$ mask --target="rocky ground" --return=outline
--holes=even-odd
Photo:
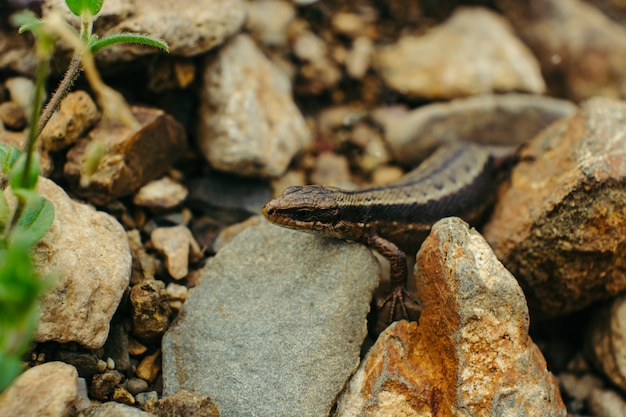
[[[407,415],[623,416],[626,412],[626,279],[626,101],[626,6],[615,0],[449,1],[234,0],[106,1],[94,28],[98,34],[133,31],[163,38],[170,46],[170,55],[128,45],[105,50],[96,59],[105,81],[124,95],[141,127],[134,130],[103,118],[85,82],[80,79],[40,137],[43,171],[38,190],[55,205],[55,222],[34,253],[40,271],[59,280],[42,301],[40,324],[23,374],[0,398],[0,415],[33,416],[367,416]],[[520,150],[518,161],[501,187],[489,219],[473,228],[455,217],[439,221],[418,252],[413,282],[423,306],[420,322],[396,321],[377,337],[366,329],[376,318],[369,306],[381,275],[380,260],[362,245],[280,229],[258,216],[264,203],[288,186],[313,183],[352,188],[392,181],[429,156],[438,146],[460,140]],[[14,9],[28,6],[47,16],[63,0],[13,1],[0,6],[0,141],[17,145],[24,139],[35,61],[30,38],[17,33],[5,20]],[[88,143],[101,142],[105,154],[95,173],[86,172],[83,162]],[[50,88],[54,88],[69,57],[62,44],[51,63]]]

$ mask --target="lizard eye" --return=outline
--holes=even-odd
[[[298,209],[292,214],[295,219],[302,221],[309,221],[314,217],[313,212],[311,209],[305,208],[302,208]]]

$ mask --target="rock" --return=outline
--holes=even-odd
[[[76,143],[87,131],[93,127],[100,118],[100,114],[94,102],[86,92],[82,91],[76,91],[68,94],[61,102],[59,109],[55,111],[47,124],[41,133],[40,138],[45,149],[51,151],[55,151],[63,149]]]
[[[541,94],[545,88],[538,63],[526,46],[514,36],[511,29],[504,19],[486,9],[476,7],[472,8],[464,7],[456,10],[449,20],[420,37],[405,35],[395,44],[381,48],[374,57],[374,66],[389,87],[407,96],[434,99],[447,99],[486,93],[520,91]]]
[[[539,96],[516,94],[484,95],[454,100],[449,102],[425,105],[409,112],[393,111],[378,111],[373,114],[374,119],[383,127],[387,141],[396,161],[408,166],[414,166],[426,158],[439,146],[460,141],[464,141],[495,145],[519,145],[526,142],[555,120],[572,115],[576,110],[576,106],[568,101]]]
[[[366,21],[364,16],[354,13],[340,11],[334,13],[331,18],[331,24],[334,31],[351,38],[358,38],[366,34],[373,29]]]
[[[111,327],[110,333],[104,346],[104,352],[105,356],[113,361],[115,366],[110,369],[116,369],[121,372],[128,372],[131,368],[129,353],[129,339],[127,330],[123,324],[116,324]]]
[[[264,56],[248,35],[238,35],[223,48],[218,56],[207,59],[202,69],[204,85],[201,94],[198,142],[205,157],[214,168],[239,175],[267,177],[276,177],[284,173],[293,156],[309,144],[311,136],[303,117],[291,97],[291,84],[287,76]]]
[[[94,375],[89,388],[89,393],[91,397],[100,400],[105,400],[110,399],[115,388],[119,385],[123,378],[123,376],[119,371],[111,370],[103,373]]]
[[[27,121],[25,111],[20,105],[15,102],[11,101],[8,101],[0,103],[0,122],[2,122],[6,128],[13,130],[19,131],[25,128]]]
[[[329,152],[326,152],[319,155],[315,162],[316,164],[313,171],[310,176],[312,183],[317,184],[322,184],[332,186],[337,186],[343,188],[355,188],[354,184],[351,184],[350,177],[349,163],[344,156]]]
[[[335,61],[330,55],[326,42],[316,34],[310,30],[306,29],[301,29],[291,34],[293,54],[301,61],[298,66],[299,71],[297,75],[298,82],[295,86],[299,94],[317,95],[327,91],[332,91],[337,85],[342,77],[341,72]]]
[[[437,222],[418,253],[415,270],[418,289],[423,308],[419,323],[403,321],[392,324],[380,335],[339,399],[335,416],[352,416],[413,415],[428,416],[443,415],[526,416],[567,416],[556,380],[547,370],[544,357],[528,335],[529,318],[523,292],[512,275],[499,262],[484,239],[459,218],[448,218]]]
[[[161,227],[152,231],[151,236],[151,241],[154,246],[165,258],[165,265],[171,277],[177,280],[184,278],[188,272],[188,264],[190,260],[193,262],[202,258],[202,251],[190,231],[186,226],[181,225],[172,227]]]
[[[189,193],[188,203],[192,208],[200,211],[225,224],[231,224],[240,222],[253,215],[259,214],[262,207],[272,196],[272,191],[269,182],[265,180],[244,179],[234,176],[213,174],[209,176],[192,178],[188,183]]]
[[[91,407],[84,411],[82,417],[156,417],[155,414],[149,413],[130,406],[114,402],[105,402],[107,403],[98,404]]]
[[[206,396],[202,396],[194,392],[190,392],[185,390],[181,390],[175,394],[157,401],[149,401],[144,405],[144,409],[161,417],[193,416],[194,417],[219,417],[220,413],[217,407],[210,397]]]
[[[511,174],[510,187],[501,194],[490,221],[484,229],[484,234],[505,266],[517,277],[525,291],[531,311],[538,317],[552,317],[582,309],[596,301],[613,296],[626,288],[626,272],[622,266],[623,252],[620,248],[626,243],[624,228],[626,221],[626,159],[624,155],[626,140],[623,134],[623,127],[626,120],[626,103],[603,99],[594,99],[584,103],[574,116],[554,123],[531,141],[520,155],[520,161]]]
[[[186,198],[188,194],[188,189],[179,183],[174,181],[167,176],[161,179],[152,181],[140,188],[133,198],[133,201],[136,205],[149,208],[156,212],[164,211],[178,207]]]
[[[280,0],[257,0],[246,2],[247,13],[246,28],[255,39],[264,45],[272,47],[281,46],[285,46],[287,42],[287,30],[297,14],[294,6],[288,2]]]
[[[0,51],[3,51],[0,55],[0,69],[3,69],[6,74],[12,72],[27,75],[34,75],[38,61],[36,57],[32,45],[34,41],[30,38],[18,33],[16,29],[11,25],[2,24],[0,27]]]
[[[328,415],[338,393],[358,364],[360,346],[366,334],[366,317],[372,292],[377,282],[379,267],[368,249],[360,245],[322,238],[285,229],[263,222],[244,231],[208,261],[198,284],[190,293],[176,322],[172,325],[163,339],[163,366],[164,396],[170,395],[184,389],[211,396],[223,417],[244,415],[277,416]]]
[[[373,44],[372,40],[365,36],[362,36],[355,39],[352,44],[352,48],[347,52],[345,65],[347,74],[351,77],[356,79],[360,79],[364,77],[369,67],[374,50]]]
[[[240,30],[245,20],[245,9],[243,0],[182,0],[174,4],[166,1],[144,0],[105,2],[102,11],[95,20],[96,33],[100,36],[123,33],[135,33],[146,34],[164,40],[168,45],[171,54],[189,57],[199,55],[221,44],[228,38]],[[159,49],[124,43],[105,48],[97,54],[98,62],[110,64],[121,61],[128,61],[143,55],[159,53]],[[62,0],[47,0],[43,10],[44,17],[48,16],[54,9],[61,10],[67,20],[77,25],[77,17],[70,15]]]
[[[622,390],[626,390],[626,364],[624,360],[624,352],[626,352],[626,295],[620,295],[609,303],[601,306],[593,315],[591,321],[588,326],[585,349],[588,357],[596,369],[600,370],[610,381]]]
[[[171,314],[167,301],[167,297],[165,291],[165,285],[162,281],[150,279],[142,282],[131,287],[130,296],[133,323],[132,334],[139,339],[145,342],[150,343],[157,341],[163,335],[169,324],[169,318]]]
[[[81,377],[85,378],[89,378],[95,374],[104,371],[100,367],[101,363],[100,359],[92,353],[79,353],[62,350],[58,352],[56,359],[62,361],[75,367]]]
[[[40,177],[37,188],[38,192],[54,205],[55,217],[49,232],[36,244],[33,255],[36,268],[42,276],[55,280],[53,287],[41,298],[41,318],[34,338],[36,342],[55,341],[61,343],[75,342],[92,349],[103,347],[109,332],[109,323],[129,282],[131,259],[130,252],[123,228],[112,216],[98,211],[87,205],[72,201],[61,188],[48,179]],[[12,195],[7,195],[8,200],[13,201]]]
[[[7,416],[65,417],[70,415],[74,402],[77,398],[77,385],[78,375],[75,368],[62,362],[49,362],[29,369],[17,378],[10,387],[5,390],[0,398],[0,415]]]
[[[170,116],[158,109],[131,105],[131,109],[141,127],[136,131],[118,123],[109,123],[104,131],[101,123],[90,132],[88,140],[83,140],[76,144],[67,154],[68,159],[64,168],[65,176],[78,193],[97,205],[103,205],[116,198],[130,194],[149,181],[159,177],[168,171],[183,153],[186,146],[186,137],[183,127]],[[93,143],[100,144],[105,151],[96,170],[91,176],[86,170],[84,160],[88,151],[88,146]]]
[[[129,337],[129,353],[134,356],[138,356],[142,355],[147,351],[147,347],[143,344],[138,341],[134,338],[133,337]]]
[[[116,402],[128,405],[134,405],[136,401],[133,395],[129,391],[122,387],[116,387],[113,392],[111,399]]]
[[[600,417],[620,417],[626,415],[626,402],[621,395],[614,391],[603,389],[594,389],[591,393],[588,403],[589,410],[593,416]]]
[[[127,231],[127,235],[132,256],[132,266],[131,285],[139,284],[145,280],[150,280],[154,279],[159,263],[155,256],[147,253],[141,239],[141,236],[139,231],[135,229]]]
[[[10,96],[11,101],[19,105],[27,116],[29,119],[31,113],[35,87],[34,83],[31,79],[24,77],[15,77],[6,79],[5,86]]]
[[[250,227],[259,225],[266,220],[262,217],[257,215],[249,218],[243,222],[231,225],[221,230],[214,243],[213,248],[216,254],[220,250],[225,246],[233,241],[235,237],[245,230]]]
[[[626,96],[626,28],[611,20],[588,2],[576,0],[535,0],[524,2],[512,0],[497,0],[498,7],[505,13],[524,41],[533,51],[541,64],[542,70],[553,89],[552,93],[579,101],[595,96],[604,96],[614,98],[622,98]]]
[[[578,411],[582,411],[584,405],[590,396],[592,391],[598,388],[602,388],[604,384],[600,378],[589,373],[584,374],[579,376],[573,373],[561,373],[558,378],[562,393],[564,398],[569,398],[568,405],[568,409],[570,412],[578,410]]]
[[[161,350],[158,350],[153,353],[148,355],[143,358],[137,367],[136,373],[138,377],[151,383],[156,379],[158,375],[161,370],[161,363],[162,361]]]
[[[149,386],[147,382],[145,380],[138,378],[130,378],[127,382],[127,388],[130,393],[134,395],[147,391]]]

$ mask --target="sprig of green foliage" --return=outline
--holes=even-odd
[[[124,42],[130,42],[159,48],[168,52],[168,45],[161,40],[145,35],[128,33],[110,35],[100,38],[92,32],[94,17],[102,9],[103,0],[65,0],[67,6],[81,21],[79,33],[65,22],[59,24],[58,19],[40,20],[29,12],[20,12],[13,16],[13,21],[19,28],[20,33],[31,31],[36,38],[35,49],[38,61],[35,79],[35,90],[31,118],[31,127],[22,153],[19,149],[0,143],[0,393],[4,390],[21,371],[21,361],[31,342],[39,318],[38,300],[49,287],[49,280],[42,279],[37,272],[32,257],[32,249],[48,231],[54,221],[54,205],[36,192],[40,166],[35,144],[43,128],[69,90],[83,67],[101,106],[123,107],[109,112],[123,119],[130,113],[122,97],[104,84],[96,71],[92,56],[105,47]],[[58,37],[62,37],[74,46],[74,55],[68,71],[42,113],[45,81],[55,42]],[[9,192],[14,198],[7,199]],[[95,161],[86,161],[94,166]],[[13,205],[8,202],[15,199]]]

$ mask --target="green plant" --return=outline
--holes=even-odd
[[[37,301],[49,286],[49,280],[41,279],[35,268],[31,255],[32,248],[48,231],[54,221],[54,207],[49,201],[37,193],[36,188],[39,176],[39,158],[35,146],[37,138],[83,68],[103,112],[103,118],[113,118],[130,125],[137,124],[121,95],[104,84],[95,68],[93,55],[104,48],[122,42],[131,42],[160,48],[167,51],[168,47],[163,41],[140,34],[117,34],[100,38],[92,32],[94,18],[101,8],[104,0],[64,0],[73,14],[81,18],[80,31],[74,29],[55,14],[44,20],[37,19],[32,13],[22,12],[13,16],[14,23],[20,26],[20,33],[31,30],[36,38],[35,49],[38,62],[35,77],[35,90],[29,130],[23,151],[0,143],[0,382],[1,393],[21,371],[21,361],[28,348],[35,330],[39,314]],[[55,42],[58,37],[64,38],[74,49],[73,59],[61,83],[42,112],[45,82]],[[101,153],[93,151],[94,158],[98,158]],[[93,166],[98,161],[86,161]]]

